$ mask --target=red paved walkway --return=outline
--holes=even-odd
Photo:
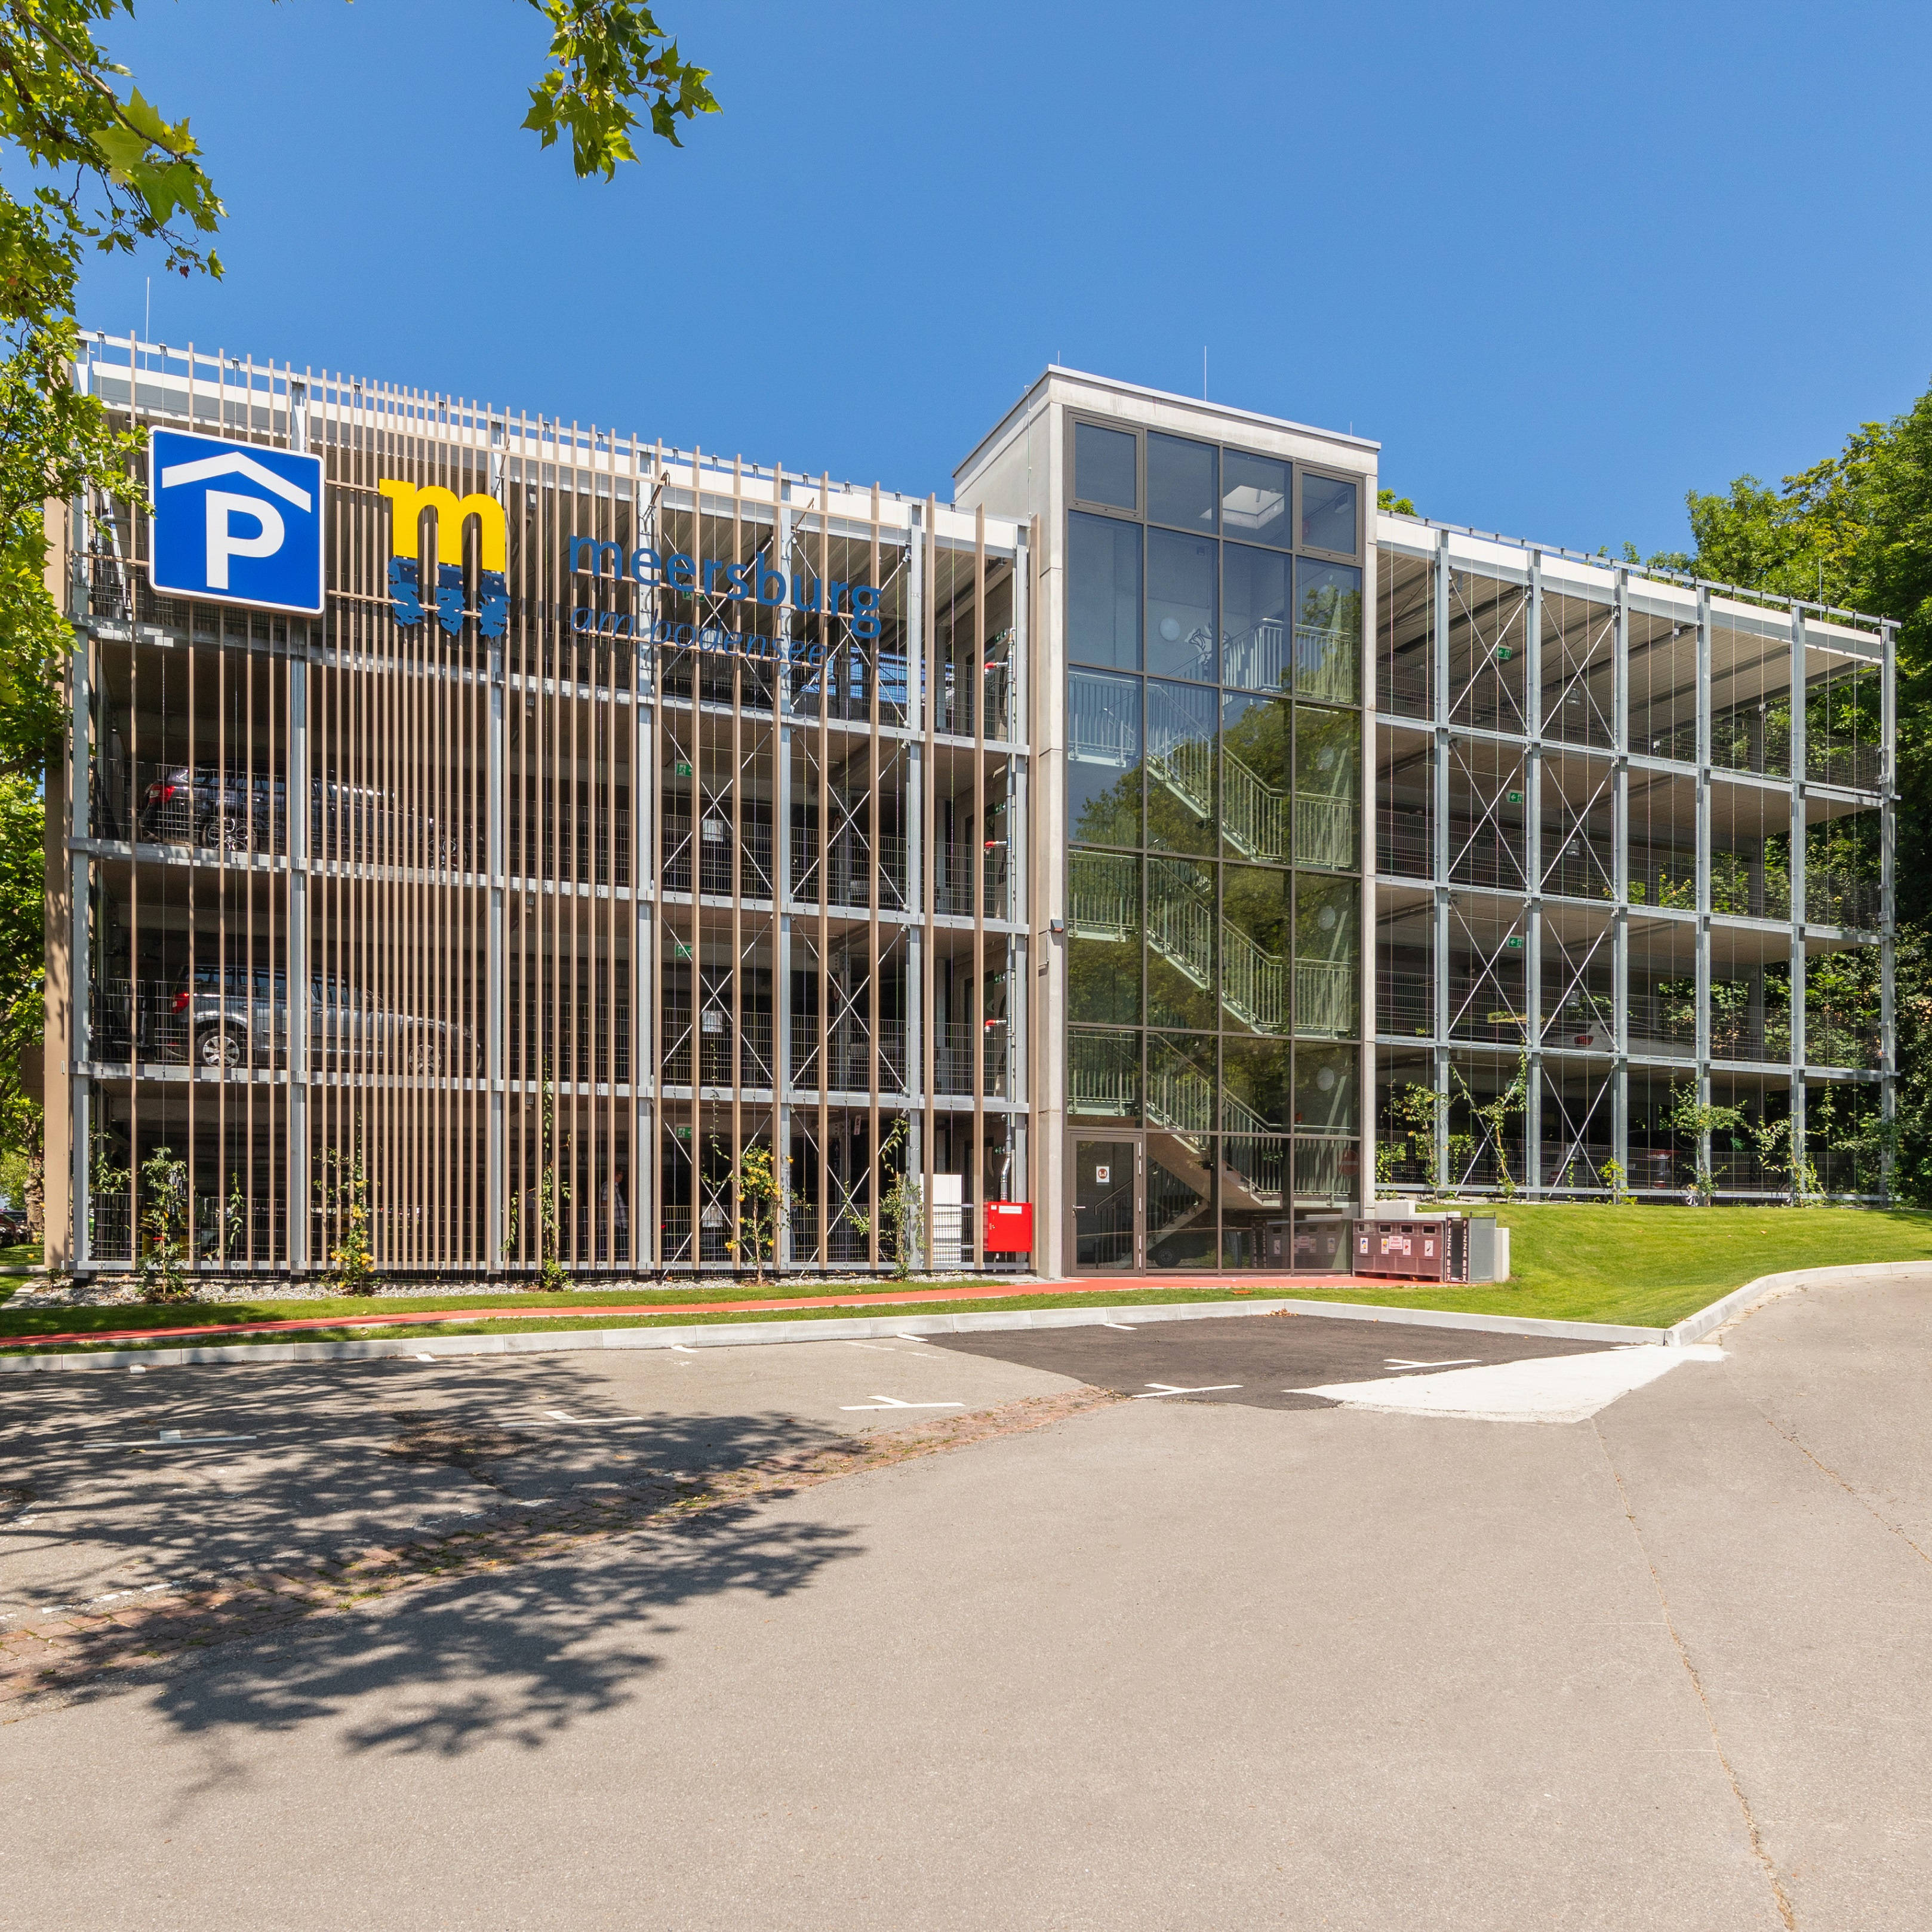
[[[1050,1294],[1147,1291],[1149,1288],[1213,1286],[1232,1294],[1265,1291],[1275,1294],[1332,1288],[1336,1277],[1252,1276],[1228,1280],[1204,1276],[1157,1278],[1142,1276],[1020,1284],[1009,1286],[920,1288],[782,1299],[584,1306],[531,1302],[519,1306],[357,1314],[318,1318],[68,1332],[32,1336],[0,1336],[0,1346],[10,1348],[78,1342],[148,1340],[388,1326],[454,1324],[492,1320],[769,1312],[982,1300]]]

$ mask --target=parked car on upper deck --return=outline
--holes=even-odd
[[[162,1057],[212,1069],[286,1066],[289,1055],[290,1026],[286,974],[276,968],[202,962],[180,975],[160,1027]],[[309,1006],[309,1059],[315,1071],[391,1071],[426,1077],[470,1073],[480,1065],[479,1044],[467,1030],[437,1019],[403,1013],[385,1006],[370,992],[351,986],[332,973],[312,976]]]

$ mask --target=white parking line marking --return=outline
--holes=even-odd
[[[914,1342],[925,1342],[928,1338],[923,1336],[902,1331],[895,1331],[896,1338]]]
[[[433,1354],[424,1352],[418,1352],[414,1355],[414,1359],[420,1362],[432,1362],[437,1359]]]
[[[687,1354],[694,1354],[698,1352],[685,1345],[670,1345],[672,1352]]]
[[[885,1350],[874,1344],[854,1340],[848,1340],[847,1345],[876,1352],[897,1352]]]
[[[1385,1366],[1400,1370],[1461,1366],[1480,1364],[1480,1358],[1457,1358],[1442,1361],[1408,1360],[1398,1358],[1385,1358]]]
[[[965,1406],[962,1402],[912,1402],[884,1396],[875,1396],[873,1401],[868,1404],[840,1406],[842,1412],[853,1412],[862,1410],[886,1409],[934,1408]]]
[[[1129,1398],[1133,1400],[1146,1400],[1161,1396],[1194,1393],[1222,1392],[1241,1388],[1241,1384],[1204,1385],[1198,1388],[1180,1388],[1150,1382],[1146,1392]]]
[[[213,1433],[187,1436],[178,1431],[163,1430],[156,1438],[135,1441],[106,1440],[91,1437],[82,1439],[88,1446],[123,1448],[185,1447],[208,1442],[256,1440],[254,1434]]]
[[[1138,1332],[1135,1326],[1109,1322],[1103,1322],[1097,1324],[1121,1332]]]

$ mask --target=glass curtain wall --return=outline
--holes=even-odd
[[[1069,1114],[1076,1139],[1132,1130],[1144,1154],[1144,1264],[1151,1270],[1336,1264],[1328,1228],[1356,1187],[1361,942],[1359,915],[1363,514],[1360,485],[1245,450],[1149,431],[1078,422],[1072,430],[1073,485],[1066,532]],[[1076,1242],[1076,1258],[1090,1265],[1130,1265],[1118,1231]]]

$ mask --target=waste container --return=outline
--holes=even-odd
[[[1478,1283],[1508,1279],[1508,1231],[1498,1228],[1494,1216],[1447,1215],[1405,1220],[1363,1220],[1354,1224],[1353,1271],[1357,1276],[1400,1280]]]

